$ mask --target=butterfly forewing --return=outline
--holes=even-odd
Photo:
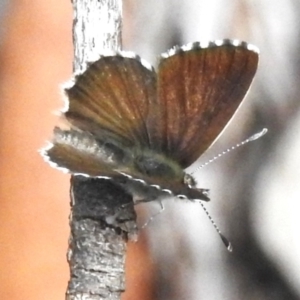
[[[65,113],[67,120],[74,126],[80,129],[91,133],[97,137],[102,138],[104,137],[118,142],[124,146],[138,146],[142,145],[148,148],[148,134],[145,121],[149,111],[149,105],[153,102],[153,98],[156,97],[156,76],[154,70],[146,67],[138,57],[125,57],[119,55],[113,56],[103,57],[93,64],[82,74],[77,76],[75,80],[75,84],[70,88],[65,90],[69,101],[69,108]]]
[[[248,44],[244,43],[233,45],[231,41],[223,41],[222,46],[211,42],[205,49],[198,43],[193,44],[189,49],[180,48],[161,60],[158,69],[158,107],[152,107],[152,112],[148,121],[148,129],[152,146],[177,162],[184,168],[190,165],[209,147],[224,128],[237,109],[248,90],[257,68],[258,60],[258,53],[249,49]]]

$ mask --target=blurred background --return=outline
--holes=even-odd
[[[125,0],[124,5],[124,48],[136,52],[155,65],[157,56],[171,47],[194,41],[233,38],[244,40],[258,46],[261,52],[259,69],[245,103],[219,140],[189,170],[195,170],[198,164],[204,163],[222,151],[266,127],[270,130],[263,138],[236,150],[196,172],[200,187],[209,188],[212,201],[207,206],[215,221],[233,245],[233,253],[228,252],[199,205],[177,201],[165,203],[166,209],[142,232],[139,243],[129,243],[127,262],[127,290],[122,300],[144,299],[237,300],[289,300],[300,299],[300,237],[298,231],[300,227],[300,59],[300,2],[296,0]],[[53,112],[62,107],[60,85],[70,78],[72,70],[72,6],[70,1],[16,0],[0,0],[0,141],[0,299],[60,300],[64,298],[69,273],[66,258],[69,230],[68,226],[69,204],[69,176],[51,168],[43,162],[37,151],[50,137],[57,118]],[[154,203],[139,205],[140,225],[160,208]]]

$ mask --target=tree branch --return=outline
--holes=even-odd
[[[85,70],[87,62],[92,62],[97,60],[100,54],[107,50],[113,51],[120,50],[121,48],[122,6],[122,0],[73,0],[74,17],[73,26],[74,59],[74,71]]]
[[[119,299],[125,288],[125,274],[124,267],[127,237],[135,237],[136,229],[136,216],[133,205],[132,198],[110,180],[88,178],[74,175],[71,179],[71,213],[70,220],[71,234],[69,243],[68,258],[71,274],[65,298],[69,300],[78,299]],[[102,53],[108,50],[115,51],[121,49],[121,0],[73,0],[74,14],[73,36],[74,46],[74,72],[81,72],[85,70],[88,62],[96,61]]]

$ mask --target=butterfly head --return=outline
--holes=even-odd
[[[192,175],[185,173],[184,176],[184,184],[185,184],[191,188],[195,188],[197,184],[195,180]]]

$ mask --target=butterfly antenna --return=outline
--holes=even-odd
[[[193,174],[202,168],[213,162],[222,156],[226,154],[227,154],[233,150],[238,148],[248,143],[256,140],[260,138],[268,132],[268,130],[267,128],[263,128],[261,131],[255,134],[243,141],[233,146],[222,152],[198,167],[190,174]]]
[[[202,202],[203,201],[199,201],[199,202],[203,209],[205,213],[209,219],[216,231],[220,237],[223,243],[229,252],[232,252],[233,249],[231,244],[227,238],[222,234],[219,228],[212,218],[208,211]]]
[[[149,224],[150,223],[160,214],[165,210],[163,203],[160,201],[159,200],[160,207],[161,209],[156,213],[151,216],[141,227],[141,229],[142,229],[146,228]]]

